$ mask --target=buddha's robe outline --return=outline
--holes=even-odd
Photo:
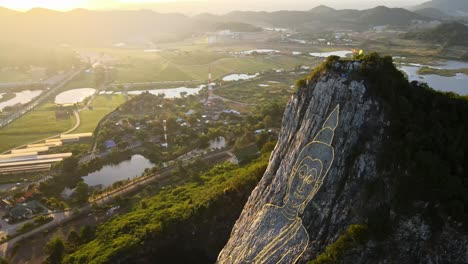
[[[259,221],[255,221],[245,233],[251,234],[246,240],[241,255],[242,257],[238,263],[279,263],[289,255],[299,258],[301,254],[307,247],[309,239],[308,233],[302,224],[302,219],[297,216],[290,218],[284,215],[282,207],[267,203],[257,215]],[[276,238],[273,241],[258,239],[255,235],[259,228]]]
[[[322,128],[315,136],[313,140],[302,149],[290,174],[283,206],[279,206],[271,204],[265,204],[255,216],[253,220],[243,232],[238,242],[240,246],[234,248],[229,254],[228,263],[257,263],[261,264],[286,263],[295,263],[305,251],[309,242],[309,237],[300,217],[307,205],[319,190],[334,160],[334,149],[331,145],[339,119],[339,104],[323,123]]]

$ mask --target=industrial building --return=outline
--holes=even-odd
[[[0,174],[8,174],[32,172],[43,171],[49,171],[54,163],[60,162],[64,159],[72,156],[72,153],[45,154],[52,148],[59,147],[65,144],[78,142],[83,139],[92,137],[92,133],[82,133],[80,134],[74,134],[60,135],[60,137],[46,140],[42,143],[36,143],[27,145],[25,148],[11,150],[9,154],[0,155]]]

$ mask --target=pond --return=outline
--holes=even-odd
[[[2,110],[6,107],[8,106],[12,106],[18,104],[18,103],[23,104],[29,103],[31,101],[36,97],[40,95],[43,91],[41,90],[37,90],[29,91],[31,90],[28,90],[16,93],[15,92],[15,97],[7,101],[0,103],[0,110]]]
[[[243,74],[233,74],[225,76],[222,80],[225,81],[235,81],[251,79],[256,77],[259,76],[259,73],[257,73],[253,75]]]
[[[82,88],[78,89],[75,89],[66,91],[61,93],[56,96],[55,101],[56,104],[73,104],[81,102],[86,98],[92,95],[96,92],[96,90],[92,88]]]
[[[316,57],[321,57],[325,58],[333,55],[336,56],[345,57],[350,54],[352,54],[352,51],[349,51],[343,50],[341,51],[325,52],[309,53],[309,55]]]
[[[89,174],[83,178],[84,182],[90,186],[102,186],[102,188],[106,188],[110,186],[115,182],[133,178],[141,176],[145,169],[156,166],[144,157],[140,155],[133,155],[130,160],[124,161],[116,165],[106,165],[100,170]]]
[[[425,82],[431,87],[436,90],[446,92],[453,92],[457,93],[461,95],[468,95],[468,75],[457,73],[456,76],[451,77],[447,77],[433,74],[427,75],[421,75],[417,74],[418,69],[419,71],[420,66],[410,65],[403,65],[398,68],[402,71],[408,75],[408,81],[414,81]],[[468,68],[468,63],[464,62],[452,61],[448,61],[443,64],[445,65],[436,66],[432,66],[433,68],[446,69],[451,69]]]
[[[181,97],[181,93],[186,93],[186,95],[195,95],[199,93],[201,89],[202,89],[206,86],[204,85],[200,85],[199,87],[195,88],[180,87],[176,88],[156,89],[149,90],[145,90],[129,91],[128,94],[134,95],[138,95],[143,93],[146,92],[156,95],[164,94],[166,98],[170,98],[168,99],[175,98],[179,98]]]

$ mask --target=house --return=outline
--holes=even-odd
[[[240,115],[240,112],[234,110],[226,109],[221,112],[226,113],[228,113],[238,115]]]
[[[10,202],[5,199],[1,199],[3,200],[0,200],[0,209],[4,210],[8,208],[11,204]]]
[[[31,197],[35,194],[36,190],[34,189],[30,189],[32,190],[28,190],[23,196],[25,199],[26,197],[26,199]]]
[[[185,115],[192,115],[196,112],[194,110],[190,110],[186,112]]]
[[[265,130],[267,129],[258,129],[260,130],[255,130],[254,133],[256,134],[260,134],[267,131]]]
[[[12,220],[17,220],[24,219],[31,215],[32,215],[32,210],[23,204],[19,204],[12,208],[9,213],[11,217]]]
[[[106,148],[106,149],[110,149],[117,146],[116,142],[113,140],[106,140],[104,143],[104,144]]]

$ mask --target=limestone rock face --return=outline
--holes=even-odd
[[[282,128],[277,145],[272,154],[269,165],[262,179],[252,193],[233,229],[229,240],[219,255],[217,263],[304,263],[312,259],[325,250],[326,246],[336,241],[350,224],[367,224],[369,212],[376,211],[389,202],[392,187],[385,178],[385,172],[377,172],[377,163],[378,153],[385,138],[385,130],[389,123],[379,101],[368,94],[365,80],[351,80],[330,71],[309,81],[290,100],[284,113]],[[361,249],[352,251],[343,259],[343,263],[454,263],[468,259],[467,238],[458,236],[455,242],[447,243],[449,228],[442,233],[440,243],[429,243],[430,230],[421,218],[416,217],[411,219],[400,219],[393,235],[387,236],[386,241],[370,241]],[[334,156],[327,172],[324,168],[329,157],[307,147],[317,136],[321,140],[327,119],[339,106],[338,122],[332,133],[330,146],[333,150]],[[368,200],[366,186],[379,178],[386,184],[382,189],[387,191],[376,194],[379,199]],[[379,255],[375,250],[377,244],[387,244],[391,250]],[[302,194],[300,190],[309,184],[315,185]],[[302,199],[303,204],[297,203],[290,206],[291,200]],[[447,256],[447,250],[452,250],[451,256],[459,255],[458,259]],[[313,195],[310,200],[302,196]],[[306,170],[299,168],[306,163]],[[390,214],[386,217],[394,219],[394,215]],[[303,160],[310,156],[309,163]],[[323,176],[321,183],[319,175]]]

